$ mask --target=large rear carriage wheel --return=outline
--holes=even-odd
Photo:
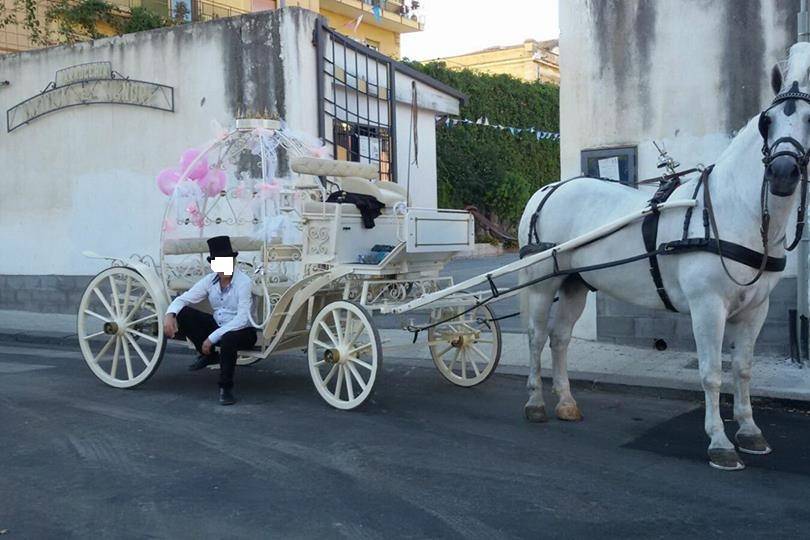
[[[311,376],[318,392],[324,400],[335,408],[347,410],[360,406],[371,394],[382,364],[382,353],[380,337],[368,311],[359,304],[349,301],[336,301],[325,306],[316,316],[312,324],[309,336],[308,358]]]
[[[78,314],[78,335],[80,347],[88,367],[103,382],[116,388],[131,388],[146,381],[160,364],[166,345],[161,315],[158,311],[155,293],[140,273],[130,268],[122,267],[112,267],[101,272],[92,279],[82,297]]]

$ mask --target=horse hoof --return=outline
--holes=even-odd
[[[548,418],[545,407],[544,405],[526,405],[524,408],[524,412],[526,419],[530,422],[540,423],[547,422]]]
[[[572,403],[566,404],[560,404],[555,408],[556,415],[559,420],[576,422],[577,421],[581,421],[583,417],[577,405]]]
[[[772,450],[768,443],[762,434],[757,434],[753,435],[747,434],[737,434],[735,437],[739,451],[750,454],[761,455],[769,454]]]
[[[710,459],[709,463],[711,467],[721,470],[728,471],[743,470],[745,466],[734,449],[727,449],[718,448],[714,449],[709,449],[708,454]]]

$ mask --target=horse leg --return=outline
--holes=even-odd
[[[722,344],[727,312],[720,297],[709,297],[704,294],[690,303],[693,332],[697,348],[701,380],[705,395],[705,431],[711,441],[708,450],[711,466],[725,470],[737,470],[745,467],[725,433],[719,407],[722,367],[721,360]]]
[[[529,288],[525,294],[527,304],[525,312],[528,317],[528,334],[530,358],[527,385],[529,398],[524,407],[524,412],[526,419],[532,422],[544,422],[548,420],[544,403],[541,374],[541,356],[542,350],[548,338],[549,323],[549,313],[555,294],[562,280],[552,279]]]
[[[750,383],[752,367],[754,356],[754,346],[768,312],[768,300],[760,305],[737,316],[729,322],[728,329],[729,334],[734,378],[734,416],[739,426],[735,438],[740,451],[753,454],[767,454],[771,452],[771,448],[754,421],[750,398]]]
[[[578,421],[582,419],[582,415],[571,393],[567,369],[567,352],[570,342],[574,325],[583,312],[586,302],[588,290],[580,281],[568,278],[563,284],[559,291],[559,300],[552,311],[552,316],[550,334],[550,346],[553,365],[553,390],[559,397],[555,412],[558,419],[569,421]]]

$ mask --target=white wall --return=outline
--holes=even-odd
[[[5,252],[15,256],[0,258],[0,274],[28,274],[87,275],[99,271],[105,264],[81,256],[83,249],[122,257],[135,253],[157,256],[165,199],[153,181],[158,170],[175,164],[184,148],[202,144],[212,138],[211,120],[228,126],[237,115],[276,113],[293,128],[317,135],[316,51],[311,41],[318,18],[313,12],[292,8],[200,24],[195,24],[0,57],[0,74],[12,84],[0,88],[0,110],[6,110],[43,90],[59,69],[87,62],[110,61],[114,70],[128,77],[174,87],[175,113],[121,105],[87,105],[53,112],[9,133],[0,129],[0,236]],[[419,110],[420,166],[411,171],[415,205],[436,207],[435,139],[433,110]],[[399,128],[399,178],[407,178],[407,125]],[[407,123],[410,111],[399,105],[399,127]]]
[[[582,149],[637,146],[639,180],[661,174],[656,168],[658,154],[651,141],[663,142],[669,152],[685,168],[714,162],[728,145],[735,132],[772,99],[769,76],[772,65],[785,57],[786,50],[795,40],[798,2],[787,0],[763,0],[759,2],[684,0],[597,2],[585,0],[561,0],[560,4],[561,136],[561,178],[580,175]],[[596,307],[592,294],[575,335],[592,339],[596,338]]]

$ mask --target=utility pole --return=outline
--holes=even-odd
[[[810,262],[810,231],[805,231],[797,249],[797,301],[796,334],[799,342],[798,353],[800,362],[808,362],[809,358],[808,337],[808,320],[810,320],[810,292],[808,288],[810,284],[810,270],[808,266]],[[797,42],[810,42],[810,12],[808,12],[808,0],[801,0],[797,24],[798,35]]]

